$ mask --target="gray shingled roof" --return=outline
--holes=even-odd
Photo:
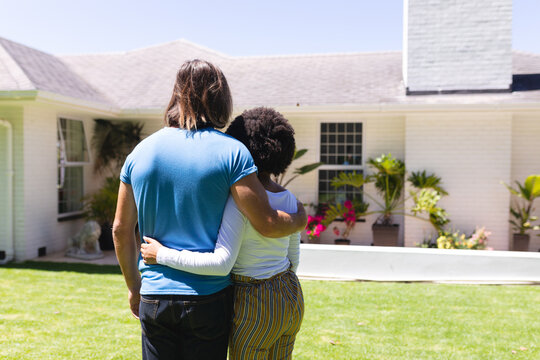
[[[57,57],[8,40],[0,38],[0,90],[41,90],[80,99],[104,104],[113,105],[101,92],[95,89],[86,81],[77,74],[72,71],[62,60]]]
[[[126,52],[105,54],[53,56],[0,38],[0,90],[28,86],[28,81],[13,69],[16,63],[36,89],[45,90],[84,99],[112,103],[122,109],[163,109],[168,102],[177,70],[185,60],[196,58],[206,59],[221,67],[228,79],[236,106],[243,107],[260,105],[275,106],[315,105],[400,104],[468,104],[540,102],[540,89],[496,94],[424,95],[406,96],[402,81],[401,52],[356,53],[250,57],[231,57],[182,40]],[[514,52],[513,65],[515,74],[540,74],[540,55]],[[10,54],[13,61],[3,61],[2,47]]]

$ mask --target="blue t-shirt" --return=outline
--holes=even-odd
[[[203,252],[210,252],[214,250],[218,232],[230,187],[241,178],[257,171],[250,153],[243,144],[229,136],[214,129],[205,129],[194,131],[166,127],[143,140],[126,159],[120,175],[121,181],[132,186],[138,213],[138,223],[141,236],[148,236],[157,239],[165,246],[179,250],[185,249]],[[205,276],[193,274],[160,265],[146,265],[139,256],[139,267],[142,277],[141,294],[181,294],[208,295],[221,290],[230,284],[230,276]]]

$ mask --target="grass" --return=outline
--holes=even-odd
[[[295,359],[483,359],[540,359],[540,287],[528,286],[488,286],[431,284],[373,283],[302,281],[306,304],[306,313],[295,349]],[[127,307],[127,291],[117,267],[74,264],[62,264],[30,262],[0,268],[0,359],[140,359],[140,336],[138,322],[132,318]]]

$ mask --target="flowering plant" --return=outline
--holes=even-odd
[[[310,241],[311,242],[315,242],[314,241],[319,239],[321,233],[326,230],[327,226],[322,223],[324,219],[324,215],[318,215],[314,216],[308,215],[308,220],[306,228],[306,233]]]
[[[340,233],[343,238],[347,239],[350,233],[354,227],[356,222],[356,213],[353,204],[350,200],[344,201],[343,207],[344,207],[342,215],[345,225],[345,230],[341,233],[337,226],[333,226],[333,231],[336,236],[340,236]]]
[[[464,234],[457,231],[452,232],[446,231],[441,231],[437,240],[437,247],[443,249],[475,249],[479,250],[486,249],[488,238],[492,233],[488,231],[483,227],[478,229],[469,237]]]
[[[349,234],[353,229],[358,218],[365,217],[369,204],[361,201],[354,201],[347,200],[343,204],[329,205],[322,223],[328,226],[329,224],[338,218],[343,218],[345,225],[345,229],[341,233],[337,226],[332,227],[334,234],[343,238],[348,239]]]

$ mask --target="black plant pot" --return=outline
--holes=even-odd
[[[339,239],[334,239],[334,243],[337,245],[350,245],[351,241],[349,239],[337,238]]]
[[[513,234],[513,239],[512,250],[515,251],[529,251],[530,235],[528,234]]]
[[[114,248],[113,238],[112,233],[112,228],[111,224],[107,223],[101,225],[101,234],[98,241],[100,246],[101,250],[113,250]]]
[[[373,238],[373,246],[398,246],[399,234],[399,224],[386,225],[376,224],[372,224]]]

